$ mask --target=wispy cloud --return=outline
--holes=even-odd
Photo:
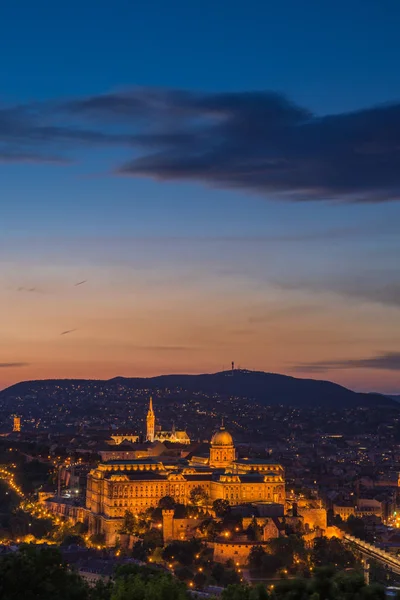
[[[344,360],[322,361],[311,363],[304,363],[296,366],[291,370],[298,372],[321,372],[333,370],[354,369],[373,369],[395,371],[400,371],[400,352],[388,352],[371,357],[365,358]]]
[[[76,329],[69,329],[71,330],[66,330],[60,333],[61,336],[63,336],[74,332],[78,330]]]
[[[5,363],[0,363],[0,368],[16,368],[25,367],[30,365],[30,363],[26,362],[9,362]]]

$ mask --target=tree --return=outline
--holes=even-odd
[[[222,520],[222,530],[228,530],[232,532],[243,531],[243,519],[241,515],[230,513],[232,512],[227,512]],[[262,529],[259,527],[260,537],[262,537]]]
[[[203,506],[207,504],[208,500],[208,495],[203,488],[199,485],[198,485],[191,490],[190,495],[190,501],[195,505],[199,506]]]
[[[278,582],[275,586],[274,592],[274,596],[279,600],[286,600],[288,597],[292,600],[302,600],[306,598],[310,598],[310,590],[308,589],[308,585],[307,580],[303,579],[296,579],[292,580],[282,580]],[[319,595],[318,597],[314,600],[319,600]]]
[[[222,524],[217,522],[212,518],[207,518],[200,524],[199,528],[202,532],[202,533],[206,535],[208,540],[214,541],[217,536],[222,530]]]
[[[252,587],[246,584],[231,584],[223,591],[221,596],[221,600],[269,600],[269,595],[265,587],[262,583]]]
[[[236,584],[231,584],[221,593],[221,600],[250,600],[250,594],[251,590],[250,586],[246,585]]]
[[[260,541],[262,538],[262,530],[261,526],[258,525],[256,517],[253,517],[252,521],[251,522],[246,531],[247,534],[250,540],[255,541]]]
[[[149,600],[153,599],[162,600],[187,600],[188,596],[185,585],[167,574],[155,572],[152,577],[148,577],[144,572],[140,572],[135,575],[129,575],[125,577],[117,577],[111,595],[111,600]]]
[[[144,545],[142,541],[138,541],[133,545],[132,552],[132,557],[136,559],[137,560],[144,562],[146,559],[148,555],[148,551],[146,547]]]
[[[194,575],[192,570],[186,566],[182,566],[184,567],[178,567],[174,572],[176,577],[181,581],[183,581],[188,582],[193,580]]]
[[[251,570],[257,571],[261,570],[263,562],[263,558],[265,557],[265,552],[262,546],[253,546],[249,554],[248,563]]]
[[[226,587],[227,586],[231,584],[240,583],[241,579],[240,575],[239,575],[235,569],[225,569],[224,574],[222,580],[222,586]]]
[[[90,541],[91,543],[96,546],[101,546],[105,544],[105,534],[103,533],[97,533],[92,535],[91,534]]]
[[[207,575],[203,572],[197,572],[195,575],[193,580],[196,587],[202,589],[206,583],[208,578],[207,579]]]
[[[138,528],[138,520],[131,511],[127,510],[125,513],[123,523],[121,527],[120,533],[125,534],[133,535],[137,530]]]
[[[174,517],[178,519],[182,519],[187,518],[188,514],[187,513],[187,508],[185,505],[178,503],[175,507]]]
[[[288,569],[293,565],[295,555],[302,559],[306,559],[306,552],[304,542],[302,539],[295,535],[291,535],[287,537],[274,538],[268,541],[268,546],[272,554],[280,558],[282,566]]]
[[[262,560],[261,570],[264,576],[268,577],[276,574],[276,572],[284,566],[282,560],[278,555],[270,554],[266,553]]]
[[[75,573],[70,571],[63,561],[62,556],[58,550],[53,548],[38,549],[31,546],[22,546],[18,552],[8,554],[0,558],[0,599],[5,600],[14,600],[19,597],[25,600],[55,600],[88,600],[88,588],[80,577]]]
[[[367,530],[364,522],[362,518],[360,518],[350,515],[345,524],[342,526],[345,530],[345,531],[351,535],[367,542],[372,542],[373,540],[372,536]]]
[[[173,542],[165,547],[163,551],[163,559],[168,562],[175,561],[179,562],[182,566],[188,566],[192,565],[194,561],[195,555],[199,553],[201,549],[201,543],[197,540],[190,541],[177,541]]]
[[[61,546],[69,546],[74,545],[84,547],[85,545],[85,541],[83,537],[82,539],[82,536],[75,534],[69,534],[68,536],[67,534],[61,543]]]
[[[214,564],[211,571],[211,575],[214,580],[217,584],[221,584],[225,570],[225,567],[220,563],[214,563]]]
[[[216,499],[213,503],[212,507],[217,517],[224,517],[231,512],[231,508],[228,500],[224,499]]]
[[[342,569],[352,567],[356,564],[356,560],[353,554],[339,539],[334,537],[329,539],[325,537],[319,537],[314,540],[314,545],[311,554],[311,562],[317,567],[321,566],[332,565],[338,569]]]
[[[111,595],[113,583],[110,581],[104,582],[103,580],[99,580],[94,586],[89,589],[89,593],[88,600],[111,600]]]
[[[175,509],[176,504],[174,499],[170,496],[165,496],[160,499],[157,506],[163,510],[171,510]]]
[[[74,532],[78,535],[82,535],[87,533],[88,531],[88,524],[80,521],[78,521],[74,526],[73,528]]]
[[[163,538],[162,533],[159,529],[153,528],[144,534],[143,539],[143,544],[145,548],[151,551],[158,547],[163,546]]]

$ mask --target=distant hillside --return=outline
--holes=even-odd
[[[367,407],[378,406],[400,407],[395,399],[378,394],[357,393],[331,382],[311,379],[302,379],[276,374],[252,371],[235,370],[234,372],[222,372],[213,374],[191,375],[166,375],[150,378],[130,378],[118,377],[107,381],[99,380],[44,380],[18,383],[0,392],[0,398],[33,395],[49,394],[55,387],[72,391],[78,384],[90,394],[90,390],[102,391],[106,394],[121,388],[147,390],[151,392],[168,389],[172,391],[176,389],[185,390],[190,393],[214,394],[245,397],[266,405],[283,405],[299,407],[313,407],[322,406],[336,408],[363,406]]]
[[[400,395],[390,395],[389,397],[394,400],[400,403]]]

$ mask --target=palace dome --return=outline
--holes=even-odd
[[[211,440],[211,444],[213,447],[218,446],[233,446],[233,439],[229,432],[226,431],[224,427],[220,427],[220,428],[213,436]]]

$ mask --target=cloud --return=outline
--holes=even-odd
[[[25,367],[30,365],[30,363],[24,362],[11,362],[7,363],[0,363],[0,368],[14,368]]]
[[[78,330],[76,329],[69,329],[71,330],[66,330],[60,333],[61,336],[63,336],[74,332]]]
[[[150,177],[168,180],[186,179],[229,188],[239,188],[295,200],[341,199],[349,201],[366,201],[379,202],[398,199],[400,190],[400,104],[374,108],[336,115],[317,116],[274,92],[251,92],[208,94],[198,94],[175,90],[139,90],[91,97],[71,104],[70,112],[91,118],[124,119],[149,125],[150,132],[141,137],[141,142],[155,147],[155,152],[144,154],[128,162],[117,170],[119,174]]]
[[[373,369],[395,371],[400,371],[400,352],[387,352],[373,357],[361,359],[355,359],[332,361],[322,361],[313,363],[296,365],[292,370],[296,372],[321,372],[333,370],[354,369]]]
[[[217,187],[241,189],[276,198],[295,201],[318,200],[340,200],[350,202],[384,202],[400,199],[400,103],[369,108],[349,113],[320,116],[274,92],[268,91],[225,93],[201,93],[169,89],[138,88],[131,90],[41,104],[0,108],[0,158],[19,161],[27,157],[38,161],[57,156],[60,151],[79,149],[81,142],[92,146],[115,145],[130,149],[133,157],[115,169],[117,175],[142,176],[163,180],[190,180]]]
[[[325,293],[331,293],[352,299],[390,306],[396,308],[400,307],[400,283],[397,269],[387,270],[381,269],[378,271],[371,270],[359,271],[356,276],[339,276],[330,275],[329,278],[322,277],[318,280],[308,280],[304,278],[292,281],[275,281],[275,285],[283,290],[301,290],[318,294]]]
[[[47,293],[44,290],[36,287],[29,287],[19,286],[16,291],[22,293],[28,293],[43,294]]]

